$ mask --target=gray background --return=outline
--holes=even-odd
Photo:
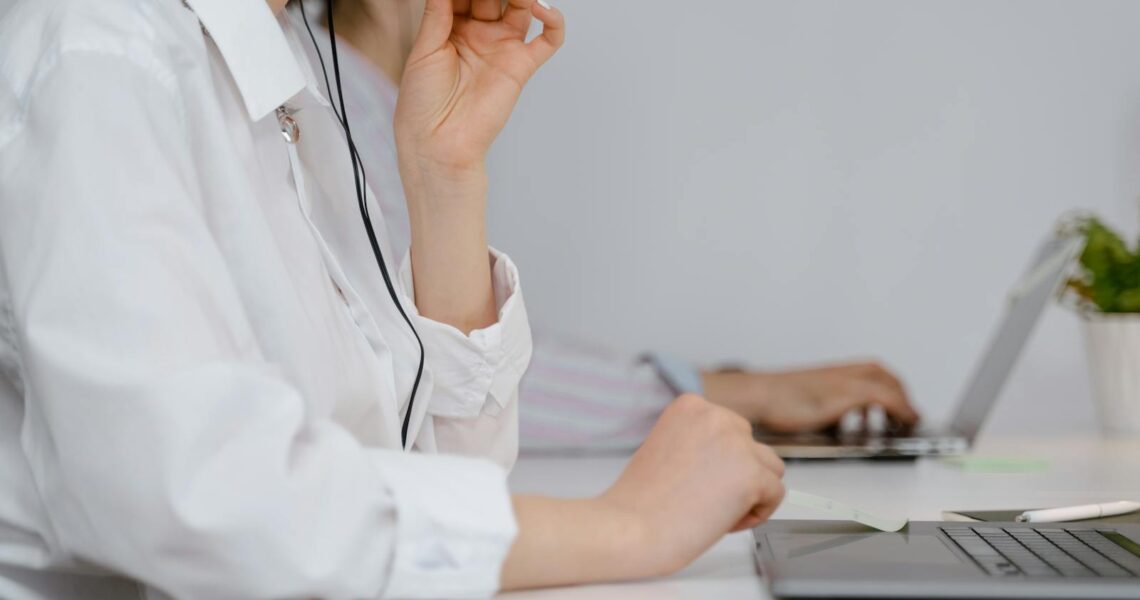
[[[569,41],[558,57],[534,79],[492,154],[492,242],[512,253],[523,272],[530,313],[537,327],[632,351],[655,348],[705,363],[739,358],[761,367],[837,358],[878,356],[901,371],[922,408],[937,420],[950,409],[1000,313],[1005,296],[1038,242],[1060,214],[1075,208],[1095,209],[1133,236],[1140,172],[1140,3],[1097,1],[794,1],[560,0],[569,22]],[[1078,318],[1062,308],[1052,307],[1008,386],[993,427],[1004,431],[1053,432],[1094,427]]]

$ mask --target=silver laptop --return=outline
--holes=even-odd
[[[936,430],[887,430],[876,432],[837,432],[785,435],[768,433],[758,429],[755,438],[771,447],[785,459],[887,458],[912,458],[922,456],[962,454],[970,447],[997,399],[1025,344],[1045,308],[1064,283],[1077,255],[1083,246],[1082,239],[1070,236],[1056,236],[1045,242],[1035,256],[1026,274],[1010,296],[1010,304],[998,330],[981,359],[960,401],[949,428]]]
[[[1107,599],[1140,598],[1140,524],[1101,525],[1001,523],[913,522],[899,533],[882,533],[854,523],[834,521],[787,521],[773,521],[754,530],[756,565],[775,598],[812,598],[1023,599]]]

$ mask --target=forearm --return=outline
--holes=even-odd
[[[636,516],[623,509],[598,499],[565,500],[534,496],[515,496],[513,500],[519,531],[503,569],[501,583],[503,590],[509,590],[610,581],[660,575],[664,570],[655,567],[655,555]]]
[[[449,170],[414,164],[401,167],[408,204],[411,233],[411,257],[416,303],[420,314],[430,319],[454,326],[465,334],[490,325],[496,321],[495,299],[492,285],[491,262],[486,239],[486,212],[487,176],[482,168]]]

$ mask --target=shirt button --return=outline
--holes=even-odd
[[[280,128],[281,133],[285,141],[290,144],[295,144],[300,138],[301,133],[300,128],[292,115],[295,114],[296,110],[291,109],[284,105],[276,108],[276,113]]]

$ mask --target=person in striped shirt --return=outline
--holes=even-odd
[[[701,370],[695,366],[657,353],[631,356],[584,342],[535,332],[533,359],[520,387],[520,449],[524,451],[618,451],[636,448],[665,408],[679,393],[694,392],[735,411],[765,429],[781,432],[813,431],[836,425],[848,413],[878,406],[898,424],[912,425],[919,419],[900,380],[888,369],[873,361],[785,371]],[[423,10],[423,0],[347,0],[336,3],[335,28],[341,41],[344,94],[348,114],[352,115],[354,136],[369,179],[378,196],[393,248],[402,255],[409,246],[408,214],[398,168],[393,122],[398,86]],[[326,28],[314,28],[327,57],[329,40]]]

